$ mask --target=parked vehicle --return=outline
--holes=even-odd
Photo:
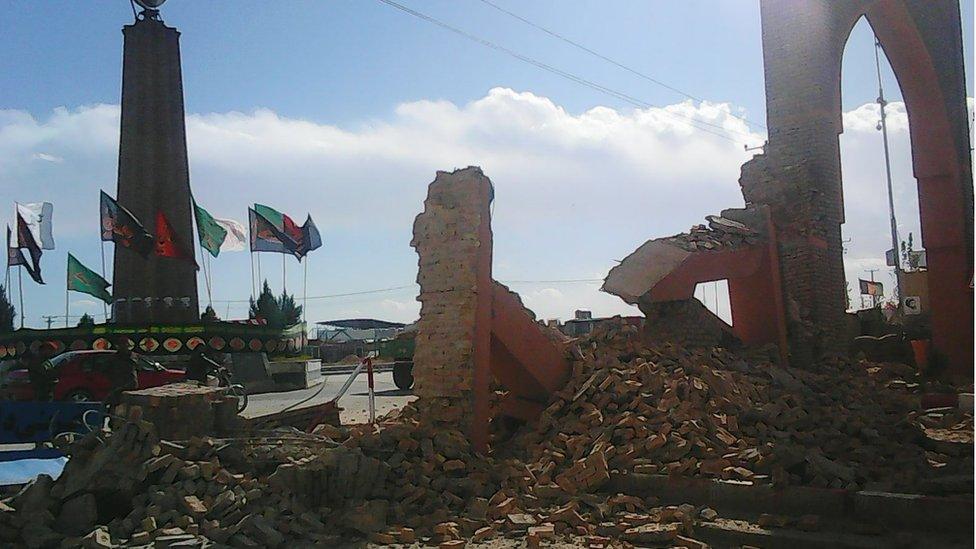
[[[396,387],[402,390],[408,390],[412,388],[414,381],[412,372],[413,368],[413,358],[417,331],[413,330],[405,330],[399,334],[392,340],[381,347],[381,356],[393,358],[394,362],[393,369],[393,379]]]
[[[57,378],[53,393],[54,400],[67,400],[79,402],[104,400],[113,388],[110,376],[107,372],[115,355],[115,350],[83,350],[64,353],[51,359],[52,368]],[[153,361],[138,355],[132,355],[137,364],[137,376],[139,389],[154,387],[182,380],[185,376],[185,371],[168,369]],[[16,369],[8,372],[0,389],[0,395],[9,400],[33,400],[35,396],[27,369]]]

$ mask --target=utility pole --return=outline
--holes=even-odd
[[[899,244],[893,198],[892,180],[885,108],[887,103],[884,97],[882,78],[880,67],[880,42],[875,38],[875,50],[876,64],[879,88],[879,95],[877,101],[880,107],[880,127],[883,138],[889,209],[892,250],[894,262],[895,284],[893,295],[898,296],[900,306],[900,295],[899,291],[901,270],[899,254]]]
[[[57,317],[53,316],[46,315],[41,318],[46,322],[47,326],[47,329],[50,330],[53,322]]]

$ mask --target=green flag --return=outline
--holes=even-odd
[[[113,300],[112,295],[106,290],[110,284],[97,274],[80,263],[70,252],[68,255],[67,274],[67,289],[91,295],[111,304]]]
[[[278,230],[284,230],[284,214],[270,207],[260,204],[254,204],[254,210],[266,220],[273,224]]]
[[[217,257],[221,246],[227,236],[227,230],[219,224],[216,221],[211,214],[194,202],[193,203],[198,235],[201,246],[209,252],[213,257]]]

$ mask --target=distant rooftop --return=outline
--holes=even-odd
[[[393,322],[375,319],[339,319],[317,322],[316,324],[322,326],[326,325],[343,328],[364,329],[402,328],[406,325],[403,323]]]

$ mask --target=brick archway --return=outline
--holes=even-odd
[[[906,105],[910,126],[914,173],[918,183],[922,241],[927,253],[934,345],[946,355],[956,370],[971,371],[973,363],[973,294],[970,285],[972,277],[973,192],[964,79],[964,60],[960,59],[958,78],[961,89],[954,89],[952,78],[942,78],[921,33],[902,3],[885,2],[869,7],[866,16],[874,28],[899,82]],[[956,50],[962,58],[961,47]]]
[[[788,309],[792,311],[790,326],[790,350],[797,363],[809,362],[826,353],[842,351],[845,343],[843,306],[845,289],[840,231],[844,218],[838,135],[841,131],[840,71],[843,51],[852,28],[862,16],[866,17],[876,33],[898,79],[909,115],[914,172],[918,182],[923,244],[927,250],[934,347],[946,357],[955,372],[971,374],[973,359],[973,294],[970,285],[973,274],[973,192],[959,6],[953,0],[870,0],[838,2],[827,0],[761,0],[769,141],[766,152],[744,165],[741,183],[746,202],[769,205],[781,235],[781,266]]]

